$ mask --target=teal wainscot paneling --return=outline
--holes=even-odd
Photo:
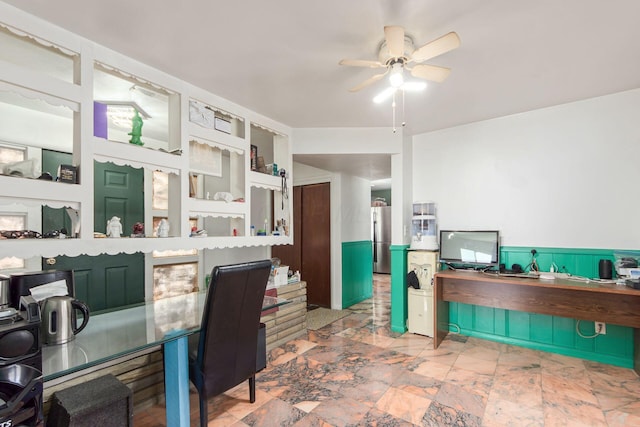
[[[633,329],[613,324],[606,324],[606,335],[599,335],[593,338],[584,338],[594,335],[594,321],[578,321],[568,318],[484,307],[459,303],[450,303],[450,331],[481,338],[587,359],[629,368],[633,368]],[[509,268],[516,263],[527,269],[532,260],[531,249],[537,250],[535,257],[540,271],[548,271],[553,263],[562,272],[566,272],[574,276],[593,278],[598,277],[598,264],[600,259],[608,259],[614,261],[614,250],[596,249],[537,248],[524,247],[501,247],[501,261]],[[392,314],[395,308],[392,304]],[[392,296],[392,303],[396,302]]]
[[[373,296],[373,270],[372,241],[342,242],[342,308],[346,308]]]
[[[407,314],[407,295],[406,278],[408,266],[407,263],[407,253],[410,245],[390,245],[391,259],[391,315],[390,326],[392,331],[403,333],[407,330],[406,324]]]

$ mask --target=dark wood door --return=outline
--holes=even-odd
[[[272,250],[272,255],[281,259],[284,266],[288,265],[294,270],[300,270],[303,279],[307,284],[307,304],[325,307],[331,307],[331,271],[330,206],[330,183],[323,183],[294,187],[294,246],[275,246]]]

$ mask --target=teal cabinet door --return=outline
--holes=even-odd
[[[64,208],[53,209],[47,206],[42,206],[42,226],[41,233],[44,234],[54,231],[58,231],[64,228],[71,233],[71,221]],[[54,180],[56,179],[58,167],[62,164],[72,164],[72,155],[68,153],[42,149],[42,173],[49,172]],[[73,185],[71,184],[65,184],[61,183],[60,185]]]
[[[43,269],[74,270],[76,298],[87,303],[93,313],[115,309],[125,306],[144,302],[144,254],[138,253],[131,255],[127,254],[71,257],[61,256],[43,261]],[[94,162],[94,231],[105,232],[107,220],[114,216],[121,218],[124,236],[131,234],[134,223],[144,221],[144,170],[107,163]],[[43,210],[43,224],[58,229],[65,225],[60,225],[60,216],[65,210],[53,209]]]
[[[143,170],[125,166],[120,166],[110,163],[104,163],[94,162],[94,231],[106,233],[106,225],[108,220],[115,216],[121,219],[123,235],[131,235],[134,223],[144,221],[144,175]]]
[[[51,265],[45,263],[44,269],[74,270],[75,286],[75,298],[87,303],[92,313],[108,311],[130,305],[144,302],[144,254],[140,253],[128,254],[70,257],[60,256],[55,258],[55,264]]]

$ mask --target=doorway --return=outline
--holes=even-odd
[[[292,271],[299,270],[304,281],[307,285],[307,306],[331,308],[331,228],[330,183],[321,183],[293,187],[293,200],[294,240],[293,245],[281,245],[272,247],[272,256],[280,258],[283,265],[288,265]]]

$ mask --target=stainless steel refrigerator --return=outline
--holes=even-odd
[[[371,224],[373,248],[373,272],[378,273],[390,273],[390,267],[391,223],[391,206],[373,207],[371,209],[372,224]]]

